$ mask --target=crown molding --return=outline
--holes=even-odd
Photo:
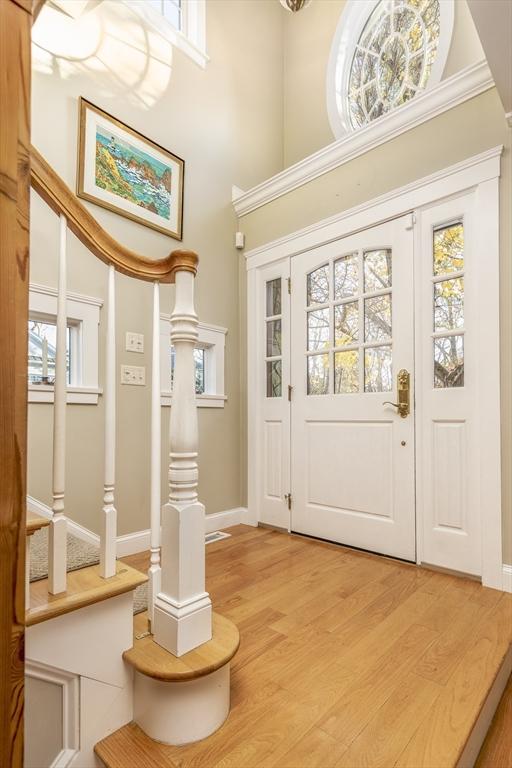
[[[415,127],[480,94],[494,86],[492,75],[486,61],[482,60],[464,69],[374,122],[355,132],[332,143],[249,190],[234,200],[233,204],[237,216],[242,217],[320,176],[344,164]]]
[[[346,210],[340,212],[245,252],[246,269],[249,270],[280,259],[291,257],[309,249],[314,248],[365,228],[408,213],[436,199],[441,199],[500,176],[500,160],[504,145],[499,145],[447,167]]]

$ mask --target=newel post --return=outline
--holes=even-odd
[[[176,656],[181,656],[212,638],[212,613],[210,597],[205,590],[205,508],[198,500],[198,435],[195,381],[194,349],[198,334],[197,330],[198,320],[194,306],[194,283],[198,259],[197,255],[188,251],[175,251],[175,305],[171,317],[171,342],[175,350],[175,357],[170,424],[169,500],[162,508],[161,574],[161,589],[155,600],[152,627],[155,641]]]

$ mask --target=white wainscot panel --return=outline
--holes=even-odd
[[[360,514],[391,518],[393,513],[392,484],[393,480],[392,447],[393,423],[369,422],[308,422],[307,427],[307,500],[309,504],[329,507]]]
[[[465,511],[466,507],[465,491],[467,477],[466,460],[466,444],[467,440],[466,425],[464,421],[433,421],[433,441],[432,450],[434,493],[434,525],[440,529],[449,529],[455,532],[466,533]]]
[[[280,499],[282,496],[282,421],[265,421],[264,426],[264,431],[265,451],[264,455],[265,467],[265,478],[264,482],[265,494],[267,497]]]

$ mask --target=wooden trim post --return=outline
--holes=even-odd
[[[30,50],[31,16],[29,8],[11,0],[0,2],[0,101],[2,108],[0,127],[0,765],[6,768],[21,768],[23,762],[25,573],[26,448],[27,412],[27,352],[29,257],[30,127]]]
[[[181,656],[212,638],[212,610],[210,598],[205,589],[205,508],[198,500],[198,436],[194,352],[198,334],[197,330],[198,320],[194,306],[195,261],[193,267],[175,253],[177,260],[175,279],[176,290],[174,310],[171,315],[171,342],[175,349],[175,361],[170,427],[169,501],[162,507],[161,588],[154,605],[153,628],[155,641],[176,656]]]

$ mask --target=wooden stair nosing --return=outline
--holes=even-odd
[[[26,535],[29,536],[33,535],[35,532],[41,529],[50,525],[50,520],[39,515],[32,513],[28,513],[26,520]]]
[[[149,677],[165,682],[184,682],[206,676],[229,663],[239,648],[240,638],[238,628],[228,619],[214,612],[212,616],[212,639],[180,657],[175,656],[156,643],[152,635],[136,638],[147,632],[148,624],[147,612],[134,616],[134,644],[132,648],[124,652],[123,657],[135,670]]]
[[[118,560],[116,567],[116,575],[106,579],[100,575],[100,565],[94,565],[67,573],[67,591],[54,595],[48,594],[48,579],[32,582],[30,586],[30,608],[26,611],[25,620],[26,626],[31,626],[125,593],[133,590],[148,580],[146,575]]]

